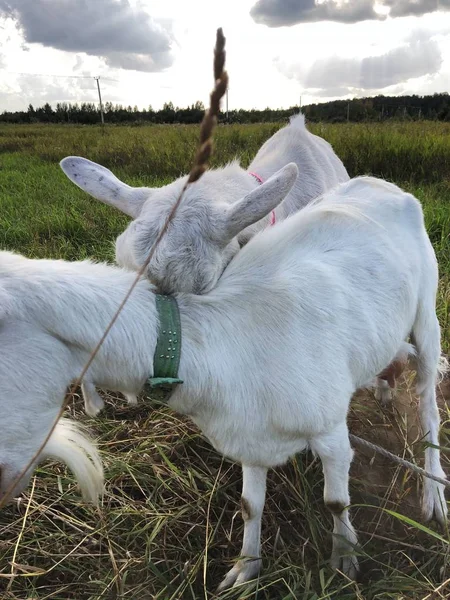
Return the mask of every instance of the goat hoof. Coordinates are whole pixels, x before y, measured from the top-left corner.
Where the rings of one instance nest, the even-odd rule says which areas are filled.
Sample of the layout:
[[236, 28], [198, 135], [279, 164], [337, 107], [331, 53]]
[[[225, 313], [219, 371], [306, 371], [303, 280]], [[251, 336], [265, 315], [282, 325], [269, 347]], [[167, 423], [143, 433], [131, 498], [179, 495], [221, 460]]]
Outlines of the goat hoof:
[[217, 589], [218, 594], [219, 593], [232, 587], [236, 587], [255, 578], [259, 574], [261, 567], [261, 559], [245, 559], [237, 562], [235, 566], [229, 571]]
[[381, 387], [377, 387], [375, 391], [375, 399], [380, 402], [383, 406], [387, 406], [391, 404], [393, 401], [393, 395], [392, 391], [388, 388]]
[[137, 397], [135, 394], [124, 394], [127, 401], [130, 405], [137, 405], [138, 402]]
[[[349, 554], [343, 555], [339, 553], [333, 553], [331, 561], [332, 568], [343, 572], [349, 579], [356, 580], [359, 570], [359, 566], [358, 561], [356, 556]], [[352, 552], [349, 548], [347, 552]]]
[[[422, 513], [422, 519], [426, 522], [430, 520], [434, 517], [443, 529], [446, 529], [447, 523], [448, 511], [447, 504], [445, 500], [445, 487], [441, 484], [430, 479], [426, 479], [423, 484]], [[436, 474], [444, 478], [445, 478], [445, 474], [444, 472]]]
[[105, 402], [101, 401], [101, 406], [97, 401], [94, 405], [94, 403], [85, 403], [85, 410], [87, 415], [91, 417], [96, 417], [101, 411], [104, 407], [104, 403]]

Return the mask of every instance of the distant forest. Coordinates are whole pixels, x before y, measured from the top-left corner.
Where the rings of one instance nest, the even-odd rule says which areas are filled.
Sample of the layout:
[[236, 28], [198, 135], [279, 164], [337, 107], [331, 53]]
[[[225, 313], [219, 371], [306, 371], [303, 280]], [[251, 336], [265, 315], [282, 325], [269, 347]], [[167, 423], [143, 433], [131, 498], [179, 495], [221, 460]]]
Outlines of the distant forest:
[[[426, 96], [402, 96], [398, 97], [380, 96], [347, 100], [339, 100], [305, 106], [301, 109], [311, 122], [357, 122], [393, 119], [417, 120], [421, 119], [450, 121], [450, 97], [448, 92]], [[111, 124], [180, 123], [188, 124], [199, 123], [203, 116], [205, 106], [199, 101], [187, 108], [176, 107], [170, 102], [165, 104], [161, 110], [155, 110], [150, 106], [142, 111], [136, 107], [117, 105], [108, 102], [104, 104], [104, 121]], [[9, 123], [57, 123], [96, 124], [100, 122], [100, 112], [98, 104], [90, 103], [75, 104], [58, 103], [55, 108], [47, 103], [37, 109], [30, 104], [26, 111], [4, 112], [0, 115], [0, 122]], [[239, 123], [274, 122], [284, 121], [299, 111], [299, 106], [294, 106], [288, 109], [230, 110], [227, 116], [223, 110], [220, 116], [220, 122]]]

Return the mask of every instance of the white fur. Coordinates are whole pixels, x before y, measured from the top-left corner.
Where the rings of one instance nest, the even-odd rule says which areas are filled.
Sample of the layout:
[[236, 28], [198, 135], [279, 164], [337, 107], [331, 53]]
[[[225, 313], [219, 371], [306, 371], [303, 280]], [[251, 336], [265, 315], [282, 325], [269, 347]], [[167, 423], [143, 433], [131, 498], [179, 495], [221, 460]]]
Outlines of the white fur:
[[[336, 185], [349, 179], [346, 170], [329, 143], [306, 130], [304, 114], [299, 114], [292, 118], [289, 125], [281, 129], [265, 142], [246, 171], [235, 162], [222, 169], [207, 171], [199, 182], [185, 192], [183, 202], [148, 267], [147, 276], [165, 293], [183, 292], [204, 293], [213, 288], [225, 267], [238, 250], [256, 233], [269, 225], [269, 212], [274, 209], [277, 222], [294, 213]], [[72, 156], [61, 160], [61, 167], [67, 176], [82, 189], [96, 198], [121, 210], [136, 219], [116, 241], [116, 259], [119, 265], [137, 271], [142, 267], [173, 204], [178, 197], [185, 182], [185, 176], [161, 188], [133, 188], [122, 182], [108, 169], [86, 159]], [[103, 407], [103, 401], [92, 385], [84, 384], [82, 388], [87, 413], [94, 417]], [[377, 397], [385, 403], [393, 399], [387, 382], [379, 379], [374, 382]], [[300, 175], [295, 179], [285, 176], [288, 164], [297, 165]], [[248, 173], [254, 173], [265, 181], [260, 187], [254, 176]]]
[[103, 491], [104, 480], [102, 462], [97, 449], [78, 424], [68, 419], [64, 418], [59, 420], [52, 434], [43, 451], [43, 458], [52, 457], [63, 462], [69, 466], [79, 484], [84, 500], [96, 504]]
[[[325, 195], [321, 201], [255, 236], [230, 263], [215, 288], [205, 295], [178, 294], [183, 336], [179, 374], [185, 383], [177, 387], [169, 402], [172, 408], [191, 417], [219, 452], [243, 464], [243, 494], [247, 508], [242, 559], [225, 578], [223, 588], [252, 578], [259, 570], [261, 516], [264, 503], [266, 471], [309, 446], [322, 460], [325, 480], [324, 499], [333, 511], [334, 529], [332, 564], [354, 577], [358, 565], [351, 551], [357, 539], [349, 517], [348, 471], [352, 457], [346, 422], [351, 395], [382, 371], [404, 348], [404, 341], [411, 334], [416, 350], [420, 416], [425, 438], [433, 445], [425, 449], [425, 469], [444, 477], [437, 448], [439, 417], [434, 391], [440, 354], [440, 332], [435, 310], [438, 264], [425, 230], [419, 202], [395, 186], [373, 178], [356, 178]], [[116, 267], [79, 262], [31, 260], [8, 253], [0, 253], [0, 423], [0, 463], [16, 473], [31, 456], [60, 405], [67, 385], [78, 375], [135, 276]], [[138, 393], [152, 370], [158, 323], [152, 284], [140, 281], [88, 372], [85, 380], [99, 387]], [[447, 515], [443, 485], [424, 480], [423, 513], [444, 523]]]
[[[277, 132], [263, 145], [246, 171], [236, 161], [223, 168], [207, 171], [199, 181], [188, 188], [170, 228], [158, 248], [148, 268], [148, 277], [166, 293], [183, 292], [204, 293], [214, 287], [226, 265], [239, 249], [238, 238], [241, 245], [269, 224], [269, 212], [275, 210], [277, 220], [284, 219], [336, 185], [348, 180], [348, 174], [329, 143], [306, 130], [304, 115], [300, 114], [291, 119], [290, 124]], [[135, 219], [116, 242], [116, 259], [119, 265], [136, 270], [142, 266], [185, 182], [185, 176], [161, 188], [132, 188], [119, 180], [107, 169], [81, 157], [67, 157], [61, 161], [61, 167], [67, 176], [82, 189], [98, 199], [117, 208]], [[270, 178], [278, 172], [279, 182], [284, 168], [291, 163], [298, 167], [299, 177], [269, 199], [266, 188], [270, 187]], [[253, 189], [251, 211], [245, 211], [245, 199]], [[251, 173], [255, 173], [265, 181], [261, 186]]]
[[[98, 504], [98, 499], [103, 494], [104, 478], [102, 462], [96, 446], [82, 429], [79, 424], [66, 418], [62, 418], [57, 423], [49, 439], [38, 458], [10, 492], [9, 489], [14, 480], [21, 474], [26, 465], [42, 442], [44, 435], [38, 445], [36, 437], [32, 442], [36, 445], [31, 447], [33, 452], [28, 454], [27, 460], [20, 459], [8, 460], [8, 452], [2, 453], [0, 487], [0, 500], [3, 500], [6, 493], [10, 497], [19, 495], [27, 486], [35, 467], [41, 462], [48, 458], [53, 458], [66, 464], [71, 470], [79, 484], [82, 495], [85, 500], [94, 504]], [[21, 442], [13, 448], [15, 453], [28, 446], [29, 442], [25, 444]], [[38, 434], [47, 433], [39, 430]]]

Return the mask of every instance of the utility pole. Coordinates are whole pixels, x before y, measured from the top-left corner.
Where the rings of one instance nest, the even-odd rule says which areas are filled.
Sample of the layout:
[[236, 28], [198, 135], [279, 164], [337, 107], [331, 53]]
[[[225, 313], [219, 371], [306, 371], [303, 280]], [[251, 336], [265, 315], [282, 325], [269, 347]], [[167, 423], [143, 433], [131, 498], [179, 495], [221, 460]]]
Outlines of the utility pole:
[[347, 122], [349, 122], [350, 106], [350, 102], [348, 102], [347, 107]]
[[228, 87], [227, 85], [226, 94], [226, 118], [227, 122], [229, 121], [229, 117], [228, 104]]
[[104, 116], [102, 100], [101, 96], [100, 83], [100, 76], [96, 76], [98, 77], [94, 77], [94, 78], [97, 82], [98, 91], [100, 107], [101, 116], [101, 120], [103, 127], [104, 125]]
[[302, 104], [302, 97], [300, 94], [300, 97], [299, 108], [301, 112]]

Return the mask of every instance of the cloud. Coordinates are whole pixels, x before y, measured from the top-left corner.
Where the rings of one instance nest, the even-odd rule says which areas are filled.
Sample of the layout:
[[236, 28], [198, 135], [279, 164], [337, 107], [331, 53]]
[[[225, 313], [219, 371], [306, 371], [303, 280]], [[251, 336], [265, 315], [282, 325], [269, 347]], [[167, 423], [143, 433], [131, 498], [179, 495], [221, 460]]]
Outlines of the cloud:
[[434, 12], [439, 10], [443, 11], [450, 10], [450, 0], [384, 0], [384, 5], [390, 8], [389, 14], [391, 17], [414, 16], [419, 16], [428, 13]]
[[351, 95], [353, 98], [359, 95], [356, 90], [348, 90], [350, 89], [345, 87], [339, 86], [335, 87], [328, 87], [325, 89], [318, 89], [314, 91], [314, 96], [320, 98], [340, 98], [345, 97]]
[[148, 72], [153, 72], [160, 71], [171, 66], [172, 62], [172, 56], [167, 53], [154, 53], [153, 55], [139, 54], [128, 54], [121, 52], [111, 52], [105, 59], [107, 65], [128, 70], [134, 70]]
[[320, 4], [313, 0], [259, 0], [251, 9], [250, 14], [256, 23], [274, 27], [288, 26], [303, 22], [314, 22], [327, 20], [348, 23], [353, 23], [369, 19], [379, 19], [384, 17], [374, 11], [372, 0], [350, 0], [343, 5], [334, 0], [327, 0]]
[[290, 26], [301, 23], [324, 21], [333, 21], [343, 23], [355, 23], [367, 20], [382, 20], [386, 19], [386, 13], [375, 11], [375, 4], [388, 10], [389, 17], [416, 16], [439, 10], [450, 10], [450, 0], [321, 0], [258, 0], [249, 13], [255, 22], [270, 27]]
[[[92, 78], [86, 79], [59, 79], [55, 77], [46, 76], [14, 75], [0, 81], [0, 104], [3, 110], [25, 110], [30, 103], [34, 106], [42, 106], [47, 102], [54, 106], [59, 102], [68, 102], [75, 103], [92, 102], [98, 105], [98, 97], [96, 84]], [[121, 99], [105, 82], [101, 85], [105, 88], [103, 92], [107, 101], [116, 102]]]
[[[404, 44], [378, 56], [369, 56], [361, 59], [357, 58], [345, 58], [335, 56], [315, 61], [309, 69], [299, 64], [286, 64], [277, 59], [276, 65], [283, 74], [300, 82], [304, 90], [316, 96], [347, 95], [359, 90], [364, 91], [378, 90], [407, 81], [411, 79], [439, 72], [442, 62], [442, 56], [437, 42], [428, 34], [421, 29], [411, 34]], [[328, 90], [340, 91], [340, 94], [330, 94]]]
[[171, 54], [172, 36], [168, 26], [156, 22], [141, 8], [133, 8], [127, 0], [0, 0], [0, 16], [13, 18], [22, 32], [27, 43], [39, 43], [44, 46], [70, 52], [83, 52], [87, 54], [104, 58], [110, 66], [149, 72], [161, 71], [171, 65], [173, 59]]

